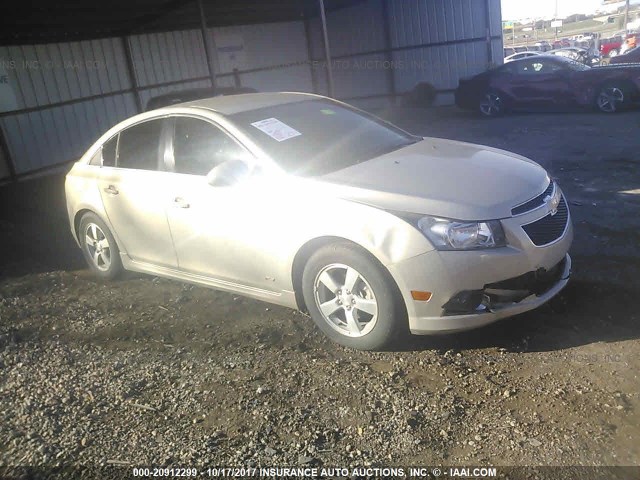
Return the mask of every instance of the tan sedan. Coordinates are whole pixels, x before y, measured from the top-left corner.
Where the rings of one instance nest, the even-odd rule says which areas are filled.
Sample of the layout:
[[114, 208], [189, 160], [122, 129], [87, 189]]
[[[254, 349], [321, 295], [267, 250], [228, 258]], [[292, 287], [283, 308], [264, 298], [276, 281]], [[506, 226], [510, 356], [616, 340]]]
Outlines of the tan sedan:
[[568, 251], [573, 237], [570, 216], [562, 191], [539, 165], [521, 156], [491, 148], [440, 139], [417, 137], [368, 114], [331, 99], [308, 94], [274, 93], [218, 97], [151, 111], [126, 120], [105, 133], [74, 166], [66, 178], [66, 196], [71, 229], [91, 269], [102, 278], [113, 278], [125, 269], [221, 289], [309, 312], [318, 327], [335, 341], [358, 349], [380, 349], [405, 332], [428, 334], [469, 329], [536, 308], [557, 294], [567, 283], [571, 266]]

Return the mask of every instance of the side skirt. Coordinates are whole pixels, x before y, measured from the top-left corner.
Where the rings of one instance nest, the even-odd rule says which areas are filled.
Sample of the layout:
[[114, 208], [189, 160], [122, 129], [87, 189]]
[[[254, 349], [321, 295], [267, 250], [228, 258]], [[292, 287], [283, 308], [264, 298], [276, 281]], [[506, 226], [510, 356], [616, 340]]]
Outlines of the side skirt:
[[188, 273], [182, 271], [141, 262], [133, 261], [128, 255], [121, 253], [121, 258], [123, 266], [126, 270], [147, 274], [154, 275], [168, 279], [181, 281], [241, 295], [298, 310], [294, 291], [271, 291], [195, 274]]

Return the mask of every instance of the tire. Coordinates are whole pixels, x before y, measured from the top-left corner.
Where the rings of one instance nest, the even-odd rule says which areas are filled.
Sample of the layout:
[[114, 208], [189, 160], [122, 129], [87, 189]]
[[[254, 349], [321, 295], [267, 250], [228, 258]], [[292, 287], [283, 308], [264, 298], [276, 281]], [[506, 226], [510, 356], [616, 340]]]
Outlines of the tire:
[[313, 254], [305, 265], [302, 278], [302, 293], [309, 313], [320, 330], [336, 343], [359, 350], [382, 350], [407, 333], [408, 327], [406, 312], [399, 290], [388, 272], [368, 254], [353, 244], [345, 242], [326, 245]]
[[122, 273], [123, 269], [119, 249], [113, 236], [108, 228], [102, 220], [96, 215], [92, 213], [85, 213], [81, 219], [78, 234], [83, 254], [91, 271], [99, 278], [107, 280], [112, 280]]
[[624, 109], [628, 104], [631, 93], [629, 89], [625, 85], [617, 84], [608, 84], [601, 87], [596, 95], [595, 102], [595, 108], [601, 112], [610, 114], [618, 112]]
[[505, 108], [503, 96], [498, 92], [494, 91], [489, 91], [481, 97], [478, 106], [480, 114], [488, 118], [495, 118], [503, 115], [505, 111]]

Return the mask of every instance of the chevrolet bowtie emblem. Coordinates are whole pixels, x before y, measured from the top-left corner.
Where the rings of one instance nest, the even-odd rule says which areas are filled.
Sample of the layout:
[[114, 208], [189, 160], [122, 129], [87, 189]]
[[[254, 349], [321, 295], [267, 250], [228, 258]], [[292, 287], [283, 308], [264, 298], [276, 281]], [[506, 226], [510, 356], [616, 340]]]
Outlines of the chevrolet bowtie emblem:
[[561, 198], [560, 192], [556, 189], [552, 197], [552, 195], [545, 197], [544, 201], [547, 205], [549, 209], [551, 216], [553, 216], [557, 213]]

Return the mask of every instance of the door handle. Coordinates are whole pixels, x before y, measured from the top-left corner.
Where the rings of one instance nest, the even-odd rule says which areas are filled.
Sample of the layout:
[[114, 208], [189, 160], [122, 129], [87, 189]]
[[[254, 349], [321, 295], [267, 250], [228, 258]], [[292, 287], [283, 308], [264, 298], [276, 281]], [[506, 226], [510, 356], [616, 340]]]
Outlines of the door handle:
[[174, 199], [174, 203], [176, 207], [181, 208], [189, 208], [190, 206], [191, 205], [187, 202], [181, 197], [177, 197]]
[[114, 195], [118, 195], [119, 193], [119, 191], [113, 185], [109, 185], [106, 189], [105, 187], [104, 190], [107, 194]]

